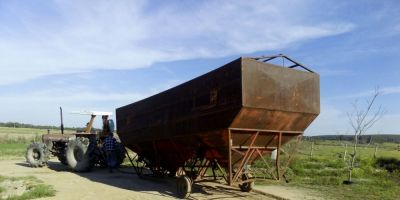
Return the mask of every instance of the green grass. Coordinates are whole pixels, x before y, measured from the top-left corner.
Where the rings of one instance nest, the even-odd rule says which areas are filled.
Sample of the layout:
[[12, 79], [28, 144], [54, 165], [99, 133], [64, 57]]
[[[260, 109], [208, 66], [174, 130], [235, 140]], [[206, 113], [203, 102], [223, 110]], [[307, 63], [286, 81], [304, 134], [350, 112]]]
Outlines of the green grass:
[[[120, 166], [123, 167], [132, 167], [132, 163], [130, 161], [128, 157], [126, 157], [123, 162]], [[127, 149], [129, 155], [131, 159], [134, 159], [136, 154], [129, 149]], [[137, 164], [135, 163], [137, 162], [133, 161], [134, 164]]]
[[[22, 135], [26, 134], [33, 135], [39, 134], [37, 135], [46, 134], [48, 130], [44, 129], [26, 128], [18, 128], [4, 127], [0, 127], [0, 135], [5, 134], [18, 134]], [[55, 130], [51, 130], [51, 132], [55, 132]]]
[[[10, 177], [0, 176], [0, 183], [6, 180], [15, 181], [22, 180], [25, 186], [26, 186], [26, 190], [22, 195], [18, 196], [13, 196], [6, 199], [8, 200], [24, 200], [40, 198], [45, 197], [55, 196], [56, 192], [52, 186], [44, 184], [43, 181], [40, 180], [33, 176], [21, 177]], [[4, 188], [0, 188], [0, 194], [4, 193], [5, 189]]]
[[[0, 144], [9, 143], [29, 143], [32, 141], [40, 141], [42, 135], [47, 133], [47, 130], [42, 129], [26, 128], [16, 128], [4, 127], [0, 127]], [[55, 133], [55, 131], [51, 130], [51, 132]]]
[[0, 160], [5, 159], [20, 159], [24, 157], [28, 144], [34, 141], [41, 141], [41, 135], [42, 131], [38, 129], [24, 128], [16, 128], [0, 127]]
[[[314, 156], [321, 158], [331, 158], [339, 155], [339, 154], [343, 155], [345, 150], [345, 144], [349, 144], [347, 148], [348, 153], [352, 151], [352, 144], [350, 143], [336, 141], [316, 141], [314, 147]], [[400, 152], [397, 148], [397, 144], [391, 143], [384, 143], [382, 144], [378, 144], [378, 148], [377, 155], [379, 157], [393, 157], [400, 158]], [[359, 155], [361, 159], [365, 159], [372, 158], [374, 154], [375, 149], [375, 145], [359, 145], [358, 150]], [[303, 142], [300, 148], [302, 154], [308, 155], [310, 151], [311, 143], [309, 142]]]
[[[31, 142], [36, 141], [41, 141], [41, 137], [43, 134], [47, 134], [47, 129], [25, 128], [20, 128], [0, 127], [0, 160], [9, 159], [19, 159], [24, 158], [27, 147]], [[50, 130], [50, 133], [59, 133], [59, 130]], [[68, 133], [73, 131], [67, 131]]]
[[[18, 143], [25, 143], [30, 142], [34, 140], [41, 140], [41, 136], [48, 133], [48, 129], [27, 128], [16, 128], [4, 127], [0, 127], [0, 144], [3, 143], [17, 142]], [[51, 134], [60, 134], [60, 130], [52, 129], [50, 131]], [[74, 131], [70, 130], [65, 130], [65, 133], [74, 133]]]
[[8, 200], [23, 200], [34, 199], [38, 198], [55, 196], [56, 191], [54, 190], [52, 186], [47, 185], [43, 184], [37, 184], [39, 185], [32, 186], [32, 187], [29, 191], [24, 193], [20, 196], [12, 197], [6, 199]]
[[3, 159], [18, 158], [22, 158], [26, 155], [25, 154], [27, 148], [27, 144], [15, 143], [8, 143], [10, 144], [4, 143], [6, 144], [2, 143], [4, 144], [0, 144], [0, 160]]
[[[289, 183], [279, 183], [286, 185], [306, 188], [315, 190], [325, 195], [326, 198], [331, 199], [398, 199], [400, 196], [400, 170], [392, 173], [377, 167], [375, 163], [376, 158], [374, 158], [375, 145], [360, 145], [359, 149], [359, 156], [357, 160], [356, 167], [353, 171], [353, 179], [355, 183], [350, 185], [343, 184], [343, 180], [347, 180], [348, 172], [348, 164], [343, 158], [345, 146], [339, 141], [317, 141], [314, 145], [314, 151], [312, 159], [309, 155], [311, 146], [310, 142], [303, 142], [300, 146], [300, 152], [290, 165], [290, 169], [294, 174]], [[383, 158], [390, 157], [400, 159], [400, 151], [397, 151], [397, 144], [383, 143], [385, 144], [379, 144], [378, 149], [377, 158]], [[351, 144], [348, 142], [348, 154], [352, 152]]]

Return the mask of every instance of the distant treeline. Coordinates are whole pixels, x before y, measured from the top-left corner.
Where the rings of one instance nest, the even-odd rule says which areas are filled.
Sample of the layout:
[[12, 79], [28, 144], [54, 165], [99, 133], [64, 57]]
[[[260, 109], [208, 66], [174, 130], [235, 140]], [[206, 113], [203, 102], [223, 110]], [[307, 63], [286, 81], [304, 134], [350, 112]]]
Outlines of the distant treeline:
[[[390, 134], [376, 134], [372, 135], [360, 135], [358, 139], [361, 144], [378, 143], [390, 142], [393, 143], [400, 143], [400, 135]], [[354, 140], [354, 136], [350, 135], [322, 135], [320, 136], [305, 136], [306, 141], [307, 140], [328, 140], [347, 141], [352, 141]]]
[[[28, 128], [45, 129], [60, 129], [60, 126], [56, 126], [42, 125], [35, 125], [22, 123], [14, 122], [0, 122], [0, 127], [4, 127], [21, 128]], [[75, 127], [64, 127], [64, 130], [69, 130], [84, 129], [81, 127], [77, 128]]]

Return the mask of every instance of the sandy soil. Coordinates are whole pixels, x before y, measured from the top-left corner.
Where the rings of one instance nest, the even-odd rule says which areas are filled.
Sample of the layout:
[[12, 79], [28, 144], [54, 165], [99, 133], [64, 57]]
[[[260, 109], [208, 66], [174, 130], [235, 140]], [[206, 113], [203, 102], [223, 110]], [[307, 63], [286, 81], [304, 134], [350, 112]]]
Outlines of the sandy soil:
[[5, 189], [5, 191], [1, 193], [0, 198], [1, 199], [6, 199], [13, 196], [19, 196], [23, 194], [26, 190], [26, 186], [25, 186], [23, 181], [21, 180], [6, 180], [0, 183], [0, 187]]
[[[85, 200], [94, 199], [98, 200], [103, 199], [111, 199], [116, 200], [121, 199], [138, 199], [142, 200], [151, 199], [175, 199], [176, 194], [176, 184], [175, 179], [169, 178], [158, 179], [154, 178], [139, 179], [135, 174], [127, 172], [133, 172], [131, 168], [124, 168], [122, 172], [109, 173], [106, 169], [95, 168], [92, 172], [84, 173], [76, 173], [72, 172], [65, 166], [55, 160], [50, 162], [48, 167], [40, 168], [32, 168], [28, 166], [24, 160], [2, 160], [0, 163], [0, 175], [9, 176], [34, 176], [53, 186], [57, 191], [56, 196], [44, 199], [81, 199]], [[241, 192], [238, 188], [229, 187], [222, 184], [212, 183], [196, 183], [189, 199], [259, 199], [267, 200], [272, 198], [255, 192], [245, 193]]]
[[328, 199], [318, 192], [313, 190], [302, 188], [286, 186], [278, 185], [258, 186], [256, 184], [255, 189], [257, 190], [266, 193], [266, 195], [273, 196], [277, 197], [277, 199], [294, 200], [321, 200]]

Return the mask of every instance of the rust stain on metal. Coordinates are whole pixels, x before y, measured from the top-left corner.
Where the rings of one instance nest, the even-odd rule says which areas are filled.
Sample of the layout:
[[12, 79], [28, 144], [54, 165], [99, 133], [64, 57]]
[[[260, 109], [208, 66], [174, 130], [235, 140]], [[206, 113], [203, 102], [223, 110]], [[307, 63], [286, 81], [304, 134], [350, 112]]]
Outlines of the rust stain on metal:
[[[121, 140], [126, 146], [151, 162], [158, 164], [169, 171], [174, 172], [184, 165], [185, 161], [196, 156], [205, 158], [212, 161], [216, 159], [221, 166], [227, 170], [229, 184], [239, 181], [244, 165], [251, 163], [257, 158], [283, 145], [293, 138], [301, 135], [318, 115], [320, 111], [319, 75], [298, 63], [284, 56], [295, 64], [287, 68], [263, 62], [273, 59], [272, 57], [246, 58], [240, 58], [219, 68], [187, 82], [146, 99], [116, 109], [118, 133]], [[291, 69], [295, 67], [302, 67], [305, 71]], [[278, 172], [277, 178], [281, 177]], [[232, 170], [236, 171], [234, 175]]]

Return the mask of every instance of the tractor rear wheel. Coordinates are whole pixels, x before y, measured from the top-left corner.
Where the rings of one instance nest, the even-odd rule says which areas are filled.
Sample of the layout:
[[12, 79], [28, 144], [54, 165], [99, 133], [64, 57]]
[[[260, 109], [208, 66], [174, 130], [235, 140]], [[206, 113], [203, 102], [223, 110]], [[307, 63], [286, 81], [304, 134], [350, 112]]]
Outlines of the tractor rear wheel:
[[32, 143], [28, 146], [26, 154], [26, 159], [30, 166], [35, 167], [42, 167], [46, 165], [49, 157], [47, 148], [45, 144], [40, 142], [35, 142], [33, 143]]
[[92, 150], [91, 145], [88, 138], [83, 138], [79, 137], [69, 142], [66, 151], [66, 159], [68, 164], [70, 168], [77, 172], [82, 172], [89, 171], [93, 166], [94, 165], [93, 160]]
[[58, 160], [64, 165], [68, 165], [67, 159], [65, 153], [64, 154], [57, 156]]

